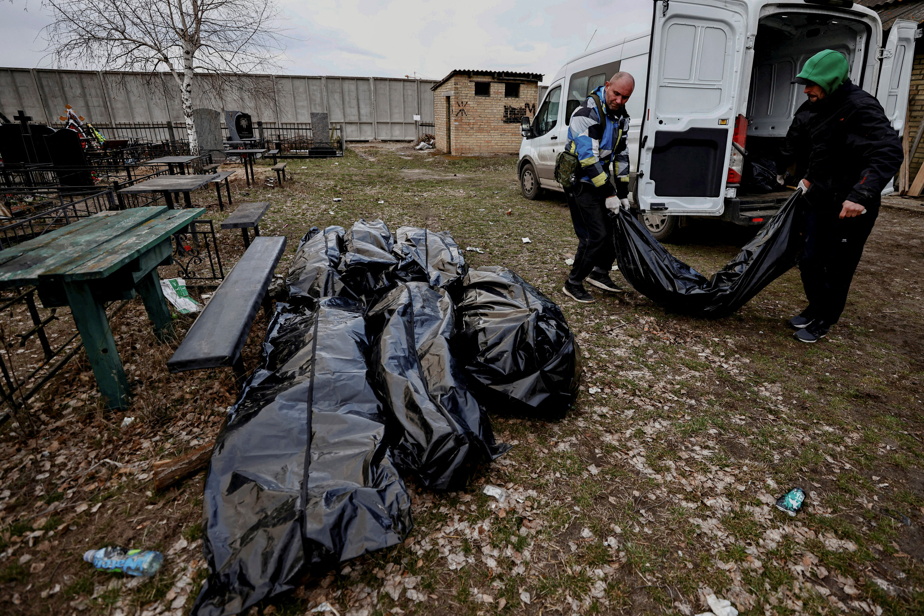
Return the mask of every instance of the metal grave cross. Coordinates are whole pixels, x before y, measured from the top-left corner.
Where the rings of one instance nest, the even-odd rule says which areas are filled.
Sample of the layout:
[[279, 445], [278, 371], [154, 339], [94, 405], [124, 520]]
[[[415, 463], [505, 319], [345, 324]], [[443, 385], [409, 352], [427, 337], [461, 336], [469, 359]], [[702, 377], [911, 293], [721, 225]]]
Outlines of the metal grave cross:
[[23, 135], [27, 136], [31, 134], [30, 129], [28, 124], [33, 118], [30, 116], [25, 115], [24, 110], [18, 110], [18, 115], [13, 117], [13, 121], [14, 120], [22, 124]]

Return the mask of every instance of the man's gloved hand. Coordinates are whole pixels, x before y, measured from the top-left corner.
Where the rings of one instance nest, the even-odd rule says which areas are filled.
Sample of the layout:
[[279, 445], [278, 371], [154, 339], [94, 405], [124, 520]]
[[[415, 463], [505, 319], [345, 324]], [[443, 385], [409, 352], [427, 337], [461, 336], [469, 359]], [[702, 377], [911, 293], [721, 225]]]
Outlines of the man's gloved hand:
[[803, 194], [806, 194], [809, 190], [811, 186], [811, 184], [808, 180], [804, 179], [801, 179], [798, 185], [798, 188], [801, 189]]
[[605, 205], [606, 209], [612, 212], [618, 212], [619, 206], [620, 208], [621, 201], [616, 195], [608, 197], [605, 201]]
[[631, 209], [631, 205], [629, 200], [627, 199], [629, 198], [623, 198], [621, 199], [620, 200], [620, 206], [627, 211]]

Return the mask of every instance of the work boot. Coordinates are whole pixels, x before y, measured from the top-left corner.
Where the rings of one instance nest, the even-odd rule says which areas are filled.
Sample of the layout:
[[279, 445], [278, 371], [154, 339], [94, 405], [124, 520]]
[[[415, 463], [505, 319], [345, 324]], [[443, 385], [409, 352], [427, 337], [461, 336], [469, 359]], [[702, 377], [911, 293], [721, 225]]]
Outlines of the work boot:
[[814, 343], [826, 336], [829, 330], [829, 326], [822, 321], [816, 320], [809, 323], [809, 324], [795, 332], [793, 336], [796, 340], [806, 343]]
[[618, 286], [610, 277], [606, 272], [593, 271], [587, 276], [586, 281], [590, 284], [605, 291], [614, 292], [623, 292], [623, 289]]
[[582, 284], [574, 284], [569, 281], [566, 281], [562, 289], [565, 294], [577, 302], [586, 303], [590, 303], [594, 301], [594, 297], [590, 293], [586, 291]]

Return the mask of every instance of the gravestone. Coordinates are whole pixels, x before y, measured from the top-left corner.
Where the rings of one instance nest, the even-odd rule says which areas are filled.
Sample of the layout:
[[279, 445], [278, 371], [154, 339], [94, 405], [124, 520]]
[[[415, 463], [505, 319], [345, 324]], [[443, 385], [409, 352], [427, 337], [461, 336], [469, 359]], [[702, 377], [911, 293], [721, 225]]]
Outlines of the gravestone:
[[245, 141], [254, 139], [254, 133], [250, 115], [239, 111], [225, 111], [225, 122], [229, 132], [229, 141]]
[[224, 158], [220, 120], [220, 113], [216, 110], [204, 108], [198, 108], [193, 110], [193, 119], [196, 130], [197, 138], [201, 154], [211, 154], [213, 161], [218, 162]]
[[94, 181], [90, 171], [78, 133], [68, 129], [62, 129], [45, 136], [44, 141], [60, 185], [64, 187], [83, 187], [94, 186]]
[[329, 117], [328, 113], [320, 112], [313, 112], [310, 114], [311, 122], [312, 136], [313, 146], [330, 146], [330, 132]]

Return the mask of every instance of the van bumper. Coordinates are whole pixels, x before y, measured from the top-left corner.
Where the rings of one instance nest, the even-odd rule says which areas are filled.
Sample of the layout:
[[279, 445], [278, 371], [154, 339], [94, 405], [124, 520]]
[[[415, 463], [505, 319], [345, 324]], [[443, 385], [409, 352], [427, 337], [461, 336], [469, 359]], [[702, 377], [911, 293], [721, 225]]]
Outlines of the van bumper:
[[747, 195], [737, 198], [725, 198], [725, 206], [722, 219], [743, 226], [761, 225], [768, 221], [785, 203], [793, 195], [790, 190], [756, 195]]

